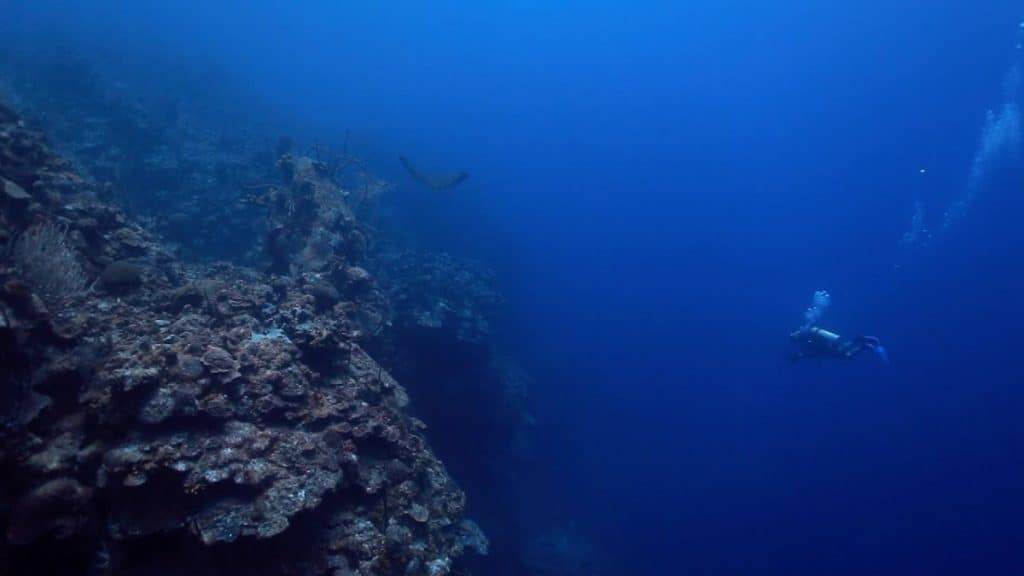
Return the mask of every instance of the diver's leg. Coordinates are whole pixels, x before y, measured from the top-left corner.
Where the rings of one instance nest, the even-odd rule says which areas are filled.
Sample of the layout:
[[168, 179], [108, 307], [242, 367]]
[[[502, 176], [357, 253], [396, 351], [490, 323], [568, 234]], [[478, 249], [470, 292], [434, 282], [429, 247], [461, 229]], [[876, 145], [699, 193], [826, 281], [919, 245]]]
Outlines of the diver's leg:
[[835, 349], [839, 356], [846, 358], [850, 358], [860, 352], [862, 345], [858, 342], [854, 340], [847, 340], [837, 345]]

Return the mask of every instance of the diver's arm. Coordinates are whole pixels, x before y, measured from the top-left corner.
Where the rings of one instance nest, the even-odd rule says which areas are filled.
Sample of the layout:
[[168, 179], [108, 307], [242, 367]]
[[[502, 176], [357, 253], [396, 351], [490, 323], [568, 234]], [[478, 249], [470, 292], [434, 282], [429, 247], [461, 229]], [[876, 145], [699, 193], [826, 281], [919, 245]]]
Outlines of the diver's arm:
[[855, 356], [867, 349], [875, 350], [887, 363], [888, 361], [885, 351], [877, 337], [859, 335], [854, 338], [841, 344], [840, 349], [844, 356], [849, 357]]

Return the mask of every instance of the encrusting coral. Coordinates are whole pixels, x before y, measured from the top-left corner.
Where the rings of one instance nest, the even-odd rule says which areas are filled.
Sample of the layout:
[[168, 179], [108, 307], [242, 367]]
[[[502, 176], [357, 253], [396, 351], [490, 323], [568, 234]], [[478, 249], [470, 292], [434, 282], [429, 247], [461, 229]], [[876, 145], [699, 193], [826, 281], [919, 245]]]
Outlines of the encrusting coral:
[[[300, 263], [276, 276], [226, 264], [190, 265], [177, 260], [151, 234], [97, 197], [95, 186], [81, 179], [9, 110], [0, 107], [0, 176], [17, 183], [30, 197], [0, 195], [0, 365], [0, 419], [0, 524], [5, 532], [0, 551], [0, 573], [71, 574], [224, 573], [320, 575], [447, 574], [466, 549], [486, 550], [486, 539], [463, 514], [465, 498], [425, 442], [422, 423], [408, 413], [406, 390], [365, 351], [364, 339], [379, 329], [384, 317], [384, 297], [369, 274], [346, 255], [361, 250], [351, 214], [308, 159], [292, 159], [289, 257]], [[23, 278], [10, 255], [12, 242], [42, 223], [58, 227], [92, 283], [88, 289], [57, 299], [40, 297], [32, 278]], [[317, 237], [317, 225], [330, 221], [337, 235]], [[301, 228], [297, 219], [317, 224]]]

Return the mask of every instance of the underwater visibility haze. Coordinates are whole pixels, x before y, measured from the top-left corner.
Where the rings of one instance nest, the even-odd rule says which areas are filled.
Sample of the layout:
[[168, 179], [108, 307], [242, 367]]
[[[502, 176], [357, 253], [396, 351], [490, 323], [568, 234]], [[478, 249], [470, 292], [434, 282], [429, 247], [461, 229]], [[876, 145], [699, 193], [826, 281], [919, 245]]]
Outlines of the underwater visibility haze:
[[1024, 7], [1018, 2], [591, 1], [157, 2], [0, 2], [0, 400], [0, 574], [246, 574], [595, 576], [618, 574], [1015, 574], [1024, 571], [1024, 372], [1017, 333], [1024, 320], [1024, 178], [1021, 143]]

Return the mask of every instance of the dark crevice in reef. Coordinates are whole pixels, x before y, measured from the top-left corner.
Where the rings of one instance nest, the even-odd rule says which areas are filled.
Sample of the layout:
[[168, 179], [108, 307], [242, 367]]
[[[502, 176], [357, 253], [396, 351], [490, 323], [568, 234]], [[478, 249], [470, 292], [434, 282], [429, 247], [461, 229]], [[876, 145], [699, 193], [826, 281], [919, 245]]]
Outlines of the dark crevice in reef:
[[[481, 265], [442, 254], [403, 254], [383, 260], [375, 270], [393, 308], [384, 336], [369, 348], [408, 389], [418, 416], [428, 425], [427, 436], [467, 493], [492, 494], [503, 491], [505, 496], [471, 500], [470, 511], [479, 520], [494, 542], [495, 554], [517, 557], [521, 547], [518, 524], [521, 520], [515, 497], [514, 475], [528, 468], [535, 431], [529, 408], [530, 377], [493, 345], [493, 331], [504, 303], [495, 288], [495, 276]], [[513, 560], [507, 564], [481, 566], [481, 571], [497, 574], [519, 574], [520, 569]]]

